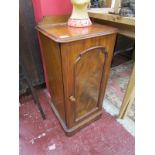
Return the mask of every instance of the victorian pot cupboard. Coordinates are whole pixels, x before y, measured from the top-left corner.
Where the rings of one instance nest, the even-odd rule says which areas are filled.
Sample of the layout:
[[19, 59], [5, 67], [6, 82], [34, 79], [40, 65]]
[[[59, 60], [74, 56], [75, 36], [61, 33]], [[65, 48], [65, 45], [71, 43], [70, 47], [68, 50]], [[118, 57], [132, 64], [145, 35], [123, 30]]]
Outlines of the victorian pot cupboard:
[[38, 25], [36, 28], [39, 32], [45, 65], [51, 99], [51, 106], [54, 112], [66, 133], [69, 136], [73, 134], [86, 125], [95, 120], [101, 117], [102, 111], [102, 104], [104, 96], [109, 72], [113, 53], [116, 36], [117, 29], [107, 26], [95, 24], [89, 27], [81, 28], [68, 27], [65, 23], [61, 23], [57, 24], [46, 24]]

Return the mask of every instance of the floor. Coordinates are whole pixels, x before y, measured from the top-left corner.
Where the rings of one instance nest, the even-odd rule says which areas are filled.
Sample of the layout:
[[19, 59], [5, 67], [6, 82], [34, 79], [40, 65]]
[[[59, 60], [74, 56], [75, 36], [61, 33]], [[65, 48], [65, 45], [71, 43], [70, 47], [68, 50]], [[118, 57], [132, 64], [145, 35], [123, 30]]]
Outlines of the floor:
[[[110, 74], [107, 86], [105, 98], [111, 102], [116, 108], [120, 109], [124, 96], [124, 95], [126, 91], [129, 79], [132, 71], [133, 65], [134, 64], [133, 61], [129, 61], [117, 66], [111, 68]], [[134, 102], [131, 107], [128, 113], [128, 117], [134, 121], [135, 121], [135, 102]]]
[[35, 105], [31, 96], [24, 98], [24, 102], [20, 106], [20, 137], [19, 135], [20, 141], [20, 155], [134, 155], [134, 137], [127, 131], [125, 129], [121, 124], [117, 122], [116, 118], [105, 112], [103, 112], [102, 118], [96, 121], [83, 129], [72, 137], [67, 137], [64, 132], [55, 116], [50, 107], [49, 102], [50, 98], [49, 97], [46, 89], [43, 89], [38, 92], [41, 103], [46, 114], [47, 119], [43, 121], [37, 108]]
[[19, 135], [20, 143], [20, 155], [134, 155], [135, 146], [134, 135], [134, 115], [130, 115], [134, 112], [134, 108], [131, 109], [127, 117], [123, 120], [116, 119], [117, 117], [121, 103], [122, 98], [125, 91], [132, 67], [132, 63], [128, 62], [113, 68], [111, 70], [103, 106], [103, 114], [101, 118], [83, 129], [72, 137], [67, 137], [64, 132], [54, 114], [51, 109], [49, 104], [50, 100], [50, 97], [47, 89], [40, 89], [38, 92], [39, 97], [47, 118], [43, 121], [39, 112], [37, 108], [34, 103], [31, 95], [22, 97], [20, 107], [19, 109], [20, 113], [19, 121], [20, 123], [19, 130], [20, 128], [20, 137]]

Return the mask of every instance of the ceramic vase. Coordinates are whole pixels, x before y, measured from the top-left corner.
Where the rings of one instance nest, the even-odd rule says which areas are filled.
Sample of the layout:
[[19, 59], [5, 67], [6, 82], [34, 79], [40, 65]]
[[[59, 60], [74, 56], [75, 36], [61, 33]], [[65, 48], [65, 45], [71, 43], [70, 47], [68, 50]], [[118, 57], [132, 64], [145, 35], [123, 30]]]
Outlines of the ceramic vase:
[[71, 16], [68, 21], [68, 26], [75, 27], [87, 27], [92, 25], [92, 23], [88, 15], [88, 13], [87, 9], [90, 2], [90, 0], [71, 0], [71, 1], [73, 5], [72, 15]]

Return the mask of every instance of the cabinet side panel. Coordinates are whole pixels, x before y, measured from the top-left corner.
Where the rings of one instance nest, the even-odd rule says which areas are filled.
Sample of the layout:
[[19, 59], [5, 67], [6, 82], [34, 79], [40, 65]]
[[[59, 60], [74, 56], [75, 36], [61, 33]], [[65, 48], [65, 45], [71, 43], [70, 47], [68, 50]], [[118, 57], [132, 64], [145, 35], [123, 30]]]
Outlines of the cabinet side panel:
[[42, 45], [44, 58], [45, 60], [45, 65], [47, 72], [47, 78], [50, 89], [50, 93], [52, 100], [53, 103], [59, 114], [63, 120], [64, 122], [65, 120], [64, 102], [63, 88], [62, 75], [61, 61], [60, 52], [59, 44], [51, 40], [45, 36], [40, 33], [39, 33]]

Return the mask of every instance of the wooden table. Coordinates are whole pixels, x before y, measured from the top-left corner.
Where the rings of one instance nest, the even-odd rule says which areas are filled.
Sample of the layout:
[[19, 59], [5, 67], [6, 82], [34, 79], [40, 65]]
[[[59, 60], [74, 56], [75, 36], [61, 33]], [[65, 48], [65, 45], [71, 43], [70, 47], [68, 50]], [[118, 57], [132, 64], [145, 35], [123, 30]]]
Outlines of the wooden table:
[[[111, 26], [114, 26], [118, 28], [118, 33], [128, 37], [135, 38], [135, 18], [128, 17], [124, 17], [117, 15], [107, 13], [113, 9], [98, 8], [100, 9], [90, 9], [89, 12], [89, 16], [96, 22], [104, 24]], [[119, 118], [123, 118], [126, 116], [129, 109], [131, 105], [132, 104], [135, 97], [135, 67], [133, 67], [132, 73], [130, 78], [126, 92], [120, 109]]]
[[118, 15], [110, 14], [108, 12], [113, 10], [109, 8], [99, 8], [97, 9], [90, 9], [88, 10], [89, 14], [90, 17], [96, 22], [97, 22], [107, 25], [113, 26], [118, 28], [119, 29], [118, 33], [119, 33], [126, 36], [133, 38], [135, 38], [135, 18], [131, 17], [123, 17]]

